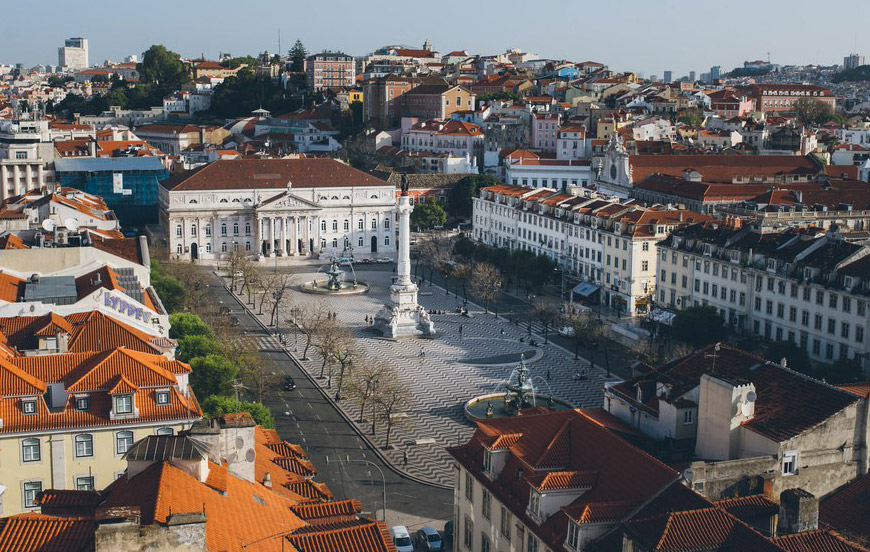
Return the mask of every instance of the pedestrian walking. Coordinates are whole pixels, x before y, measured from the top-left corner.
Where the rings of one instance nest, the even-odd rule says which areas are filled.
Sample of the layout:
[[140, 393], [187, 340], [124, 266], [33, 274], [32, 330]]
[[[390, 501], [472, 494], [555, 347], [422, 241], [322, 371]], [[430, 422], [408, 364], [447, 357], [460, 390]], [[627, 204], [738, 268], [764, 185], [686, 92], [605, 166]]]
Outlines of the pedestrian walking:
[[551, 379], [551, 374], [549, 368], [546, 373], [546, 377], [547, 381], [550, 381]]
[[503, 329], [501, 329], [500, 332], [501, 337], [503, 338], [505, 334], [505, 330]]
[[463, 326], [461, 323], [458, 328], [459, 333], [460, 337], [463, 335]]
[[408, 456], [407, 451], [403, 451], [402, 463], [403, 467], [406, 467], [408, 463]]
[[425, 355], [424, 349], [421, 346], [419, 354], [420, 357], [424, 357]]

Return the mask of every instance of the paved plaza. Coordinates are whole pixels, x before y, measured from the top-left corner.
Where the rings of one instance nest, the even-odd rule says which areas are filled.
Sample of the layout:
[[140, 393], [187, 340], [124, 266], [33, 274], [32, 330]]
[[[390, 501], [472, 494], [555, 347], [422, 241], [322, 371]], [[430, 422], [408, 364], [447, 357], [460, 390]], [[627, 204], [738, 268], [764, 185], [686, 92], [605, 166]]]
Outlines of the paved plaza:
[[[394, 466], [410, 475], [445, 486], [452, 486], [453, 471], [450, 458], [443, 448], [468, 440], [474, 428], [464, 415], [462, 406], [474, 396], [501, 391], [505, 382], [523, 354], [531, 371], [535, 386], [545, 394], [550, 393], [579, 407], [596, 407], [602, 405], [602, 387], [606, 378], [603, 370], [593, 369], [585, 381], [574, 378], [576, 371], [590, 367], [585, 360], [573, 360], [573, 355], [552, 344], [536, 347], [530, 346], [525, 322], [513, 325], [470, 303], [471, 319], [454, 312], [461, 300], [445, 294], [443, 289], [426, 285], [420, 289], [419, 303], [429, 311], [446, 311], [431, 315], [439, 335], [433, 339], [413, 339], [394, 341], [381, 338], [365, 322], [366, 316], [374, 314], [389, 298], [390, 270], [359, 270], [359, 278], [372, 285], [368, 294], [348, 296], [326, 296], [305, 294], [294, 289], [291, 301], [295, 305], [321, 302], [357, 335], [364, 358], [386, 362], [394, 365], [410, 391], [406, 405], [407, 423], [394, 430], [392, 442], [397, 448], [382, 452]], [[299, 362], [319, 385], [326, 386], [327, 380], [316, 380], [322, 363], [313, 345], [309, 351], [310, 360]], [[298, 282], [309, 281], [314, 277], [318, 265], [294, 268]], [[353, 421], [359, 417], [359, 406], [346, 398], [339, 404]], [[369, 437], [376, 446], [384, 445], [386, 437], [382, 426], [376, 435]], [[292, 332], [281, 329], [288, 337], [288, 347], [293, 351], [294, 339]], [[372, 424], [363, 423], [359, 430], [368, 433]], [[300, 334], [298, 359], [303, 349], [304, 336]], [[275, 342], [262, 343], [260, 348], [275, 348]], [[533, 333], [533, 338], [542, 344], [544, 339]], [[408, 458], [407, 466], [402, 460], [405, 451]], [[260, 319], [268, 323], [268, 316]]]

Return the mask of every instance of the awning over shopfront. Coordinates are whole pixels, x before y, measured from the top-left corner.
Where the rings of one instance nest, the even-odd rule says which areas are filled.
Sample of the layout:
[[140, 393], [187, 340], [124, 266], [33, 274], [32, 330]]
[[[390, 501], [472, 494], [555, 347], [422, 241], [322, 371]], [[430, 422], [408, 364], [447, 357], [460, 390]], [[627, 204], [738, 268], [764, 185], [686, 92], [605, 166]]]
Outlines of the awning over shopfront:
[[586, 282], [582, 282], [573, 288], [572, 292], [581, 295], [585, 297], [589, 297], [597, 291], [599, 290], [599, 286]]

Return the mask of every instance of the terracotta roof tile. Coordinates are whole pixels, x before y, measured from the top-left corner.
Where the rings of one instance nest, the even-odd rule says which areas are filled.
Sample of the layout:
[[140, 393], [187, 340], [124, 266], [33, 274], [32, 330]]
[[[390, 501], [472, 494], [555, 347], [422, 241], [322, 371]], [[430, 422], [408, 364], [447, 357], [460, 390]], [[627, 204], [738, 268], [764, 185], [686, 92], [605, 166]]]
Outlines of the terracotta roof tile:
[[97, 525], [93, 520], [75, 517], [62, 517], [32, 513], [0, 519], [0, 549], [4, 552], [81, 552], [93, 550], [94, 531]]
[[842, 536], [832, 531], [817, 530], [804, 532], [791, 535], [780, 536], [773, 539], [776, 545], [787, 552], [867, 552], [868, 549], [855, 543], [849, 541]]
[[866, 539], [870, 539], [870, 475], [865, 474], [831, 494], [820, 503], [819, 510], [819, 519], [822, 523], [845, 533]]

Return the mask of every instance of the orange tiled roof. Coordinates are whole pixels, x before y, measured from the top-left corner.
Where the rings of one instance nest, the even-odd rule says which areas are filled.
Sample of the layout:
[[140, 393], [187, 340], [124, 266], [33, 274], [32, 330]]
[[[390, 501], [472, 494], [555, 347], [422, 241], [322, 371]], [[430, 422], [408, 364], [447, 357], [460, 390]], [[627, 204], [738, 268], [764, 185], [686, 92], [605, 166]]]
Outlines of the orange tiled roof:
[[20, 297], [23, 297], [24, 289], [24, 280], [18, 278], [9, 274], [0, 272], [0, 300], [10, 302], [17, 302]]
[[91, 519], [75, 517], [63, 517], [31, 513], [0, 519], [0, 549], [4, 552], [82, 552], [93, 549], [93, 538], [97, 523]]
[[568, 471], [549, 471], [529, 478], [531, 485], [540, 491], [563, 490], [577, 488], [590, 488], [594, 485], [598, 475], [597, 470], [570, 470]]
[[773, 540], [776, 545], [787, 552], [867, 552], [867, 548], [847, 540], [837, 533], [832, 531], [818, 530], [800, 533], [775, 537]]
[[301, 551], [335, 552], [354, 551], [379, 552], [395, 552], [395, 547], [385, 525], [381, 522], [375, 522], [367, 520], [356, 520], [358, 521], [334, 524], [330, 526], [318, 526], [319, 531], [309, 533], [308, 528], [299, 531], [286, 537], [291, 544]]
[[362, 503], [356, 499], [349, 499], [314, 503], [297, 504], [291, 508], [292, 512], [305, 521], [312, 524], [323, 524], [354, 520], [362, 510]]
[[870, 475], [865, 474], [830, 495], [821, 502], [819, 508], [819, 520], [824, 524], [846, 533], [864, 538], [870, 539], [870, 489]]

